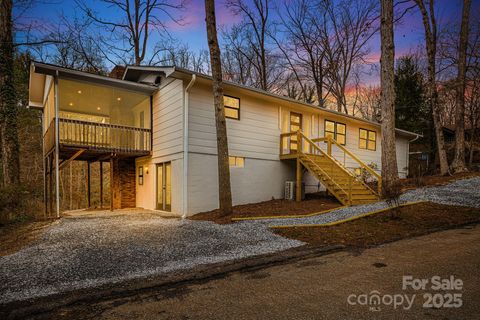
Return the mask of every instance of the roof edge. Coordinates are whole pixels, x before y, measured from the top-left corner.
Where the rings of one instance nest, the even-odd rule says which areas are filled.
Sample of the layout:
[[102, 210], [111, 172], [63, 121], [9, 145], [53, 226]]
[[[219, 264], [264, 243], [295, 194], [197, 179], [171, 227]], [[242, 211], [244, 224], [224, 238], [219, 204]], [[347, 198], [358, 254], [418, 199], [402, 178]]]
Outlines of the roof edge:
[[48, 75], [57, 75], [64, 78], [75, 80], [81, 80], [106, 85], [114, 86], [129, 90], [150, 94], [157, 90], [157, 87], [133, 82], [90, 73], [67, 68], [56, 65], [33, 61], [31, 63], [31, 72]]
[[[336, 115], [345, 117], [370, 124], [370, 125], [381, 126], [381, 123], [361, 118], [343, 113], [333, 110], [319, 107], [309, 103], [304, 102], [288, 97], [272, 93], [259, 89], [248, 86], [243, 85], [227, 80], [222, 81], [231, 86], [237, 87], [242, 89], [251, 91], [259, 94], [263, 94], [271, 97], [283, 100], [288, 102], [315, 109], [316, 110], [327, 112]], [[209, 80], [214, 80], [211, 76], [175, 66], [171, 67], [170, 66], [166, 68], [173, 68], [174, 72], [176, 71], [182, 73], [199, 76]], [[413, 137], [423, 137], [423, 135], [405, 130], [403, 129], [395, 128], [396, 133], [406, 136]]]

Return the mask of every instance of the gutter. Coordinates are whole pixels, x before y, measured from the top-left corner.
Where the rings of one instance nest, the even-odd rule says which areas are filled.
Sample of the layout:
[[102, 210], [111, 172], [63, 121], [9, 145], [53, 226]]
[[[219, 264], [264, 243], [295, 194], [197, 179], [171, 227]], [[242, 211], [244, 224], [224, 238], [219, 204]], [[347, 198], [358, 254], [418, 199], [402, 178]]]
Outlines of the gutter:
[[409, 161], [410, 149], [410, 143], [411, 143], [417, 140], [421, 137], [423, 137], [423, 135], [421, 135], [417, 134], [414, 139], [408, 140], [407, 149], [406, 159], [407, 167], [407, 177], [410, 173], [410, 165]]
[[188, 114], [189, 110], [189, 91], [194, 84], [196, 80], [196, 75], [192, 73], [192, 78], [185, 89], [184, 98], [184, 132], [183, 136], [184, 142], [183, 149], [183, 208], [182, 219], [185, 219], [187, 215], [188, 203], [188, 157], [189, 135], [189, 128], [188, 124], [189, 120]]

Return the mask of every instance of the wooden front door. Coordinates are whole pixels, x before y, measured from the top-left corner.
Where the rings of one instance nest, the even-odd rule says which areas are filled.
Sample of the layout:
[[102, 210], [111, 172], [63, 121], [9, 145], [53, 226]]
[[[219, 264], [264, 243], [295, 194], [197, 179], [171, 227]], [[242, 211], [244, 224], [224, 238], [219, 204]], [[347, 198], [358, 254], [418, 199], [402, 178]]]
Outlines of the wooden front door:
[[[302, 114], [293, 112], [290, 112], [290, 132], [297, 132], [298, 130], [302, 130]], [[297, 137], [296, 135], [292, 135], [290, 141], [290, 151], [293, 153], [297, 152], [298, 148], [298, 144]]]
[[161, 164], [157, 164], [156, 168], [157, 174], [157, 183], [156, 190], [157, 188], [156, 205], [156, 210], [171, 211], [171, 202], [172, 198], [171, 189], [171, 162], [166, 162]]

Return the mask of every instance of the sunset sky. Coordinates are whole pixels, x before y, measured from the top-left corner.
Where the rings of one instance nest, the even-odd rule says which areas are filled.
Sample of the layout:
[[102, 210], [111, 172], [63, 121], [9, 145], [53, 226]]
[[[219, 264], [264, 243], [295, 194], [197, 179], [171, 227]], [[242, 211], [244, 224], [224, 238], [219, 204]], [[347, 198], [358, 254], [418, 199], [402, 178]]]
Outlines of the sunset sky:
[[[200, 0], [189, 0], [186, 4], [186, 10], [177, 15], [184, 17], [182, 26], [171, 21], [167, 23], [172, 36], [186, 44], [192, 49], [207, 49], [204, 7], [204, 2]], [[395, 33], [396, 57], [400, 56], [423, 47], [423, 27], [419, 11], [415, 8], [405, 15], [401, 22], [396, 26]], [[50, 23], [57, 20], [60, 14], [70, 18], [80, 14], [74, 0], [51, 0], [44, 2], [39, 2], [20, 17], [23, 22], [38, 20], [40, 24]], [[439, 29], [443, 26], [460, 21], [463, 1], [459, 0], [436, 0], [436, 12]], [[240, 21], [240, 17], [233, 14], [225, 5], [225, 0], [219, 0], [217, 4], [217, 23], [222, 26], [229, 26]], [[380, 44], [379, 33], [370, 40], [369, 46], [371, 51], [367, 61], [378, 65], [380, 53]], [[99, 12], [103, 17], [113, 19], [115, 12], [107, 8], [104, 4], [94, 0], [89, 0], [90, 6]], [[480, 0], [473, 0], [471, 21], [478, 19], [480, 11]], [[368, 82], [375, 83], [377, 76], [373, 74]], [[414, 1], [403, 6], [407, 7], [412, 5]], [[278, 13], [274, 9], [273, 18]], [[277, 0], [272, 3], [282, 3]]]

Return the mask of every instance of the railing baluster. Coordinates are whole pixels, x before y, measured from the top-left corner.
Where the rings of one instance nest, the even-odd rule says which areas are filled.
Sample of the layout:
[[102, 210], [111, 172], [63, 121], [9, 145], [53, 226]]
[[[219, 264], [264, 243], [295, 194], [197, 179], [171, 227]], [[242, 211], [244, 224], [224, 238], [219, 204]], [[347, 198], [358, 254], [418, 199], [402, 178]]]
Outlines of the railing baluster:
[[[78, 146], [87, 146], [95, 148], [111, 149], [115, 151], [135, 152], [136, 151], [149, 151], [151, 148], [151, 129], [132, 127], [120, 125], [97, 123], [72, 119], [59, 119], [60, 131], [60, 138], [63, 143], [69, 143]], [[55, 140], [54, 122], [53, 120], [44, 135], [45, 143], [45, 153], [52, 146]]]

